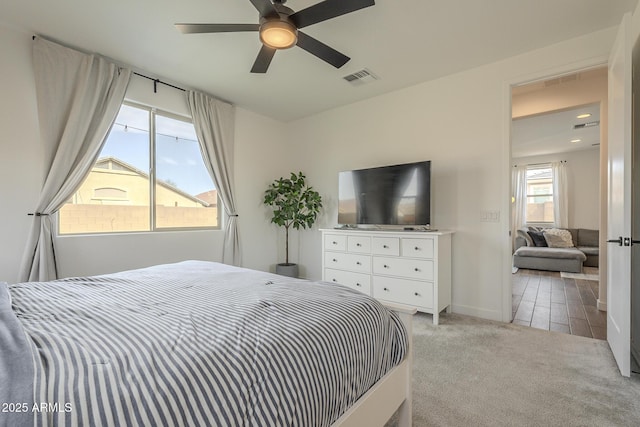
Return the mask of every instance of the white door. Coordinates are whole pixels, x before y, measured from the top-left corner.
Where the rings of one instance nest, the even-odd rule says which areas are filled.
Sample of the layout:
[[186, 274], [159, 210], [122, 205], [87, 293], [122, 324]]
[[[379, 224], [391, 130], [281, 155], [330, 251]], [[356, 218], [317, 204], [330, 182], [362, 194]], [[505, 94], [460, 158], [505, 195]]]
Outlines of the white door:
[[633, 119], [632, 134], [632, 152], [633, 156], [632, 179], [632, 233], [631, 262], [631, 342], [631, 372], [640, 373], [640, 43], [635, 43], [632, 54], [632, 89], [633, 94], [632, 109]]
[[[632, 160], [631, 153], [632, 141], [631, 137], [632, 127], [632, 61], [631, 18], [628, 13], [624, 18], [621, 25], [609, 59], [608, 128], [608, 225], [607, 236], [608, 242], [607, 270], [607, 338], [622, 375], [630, 377], [630, 343], [631, 249], [627, 240], [631, 235], [631, 172]], [[619, 239], [619, 243], [614, 242]]]

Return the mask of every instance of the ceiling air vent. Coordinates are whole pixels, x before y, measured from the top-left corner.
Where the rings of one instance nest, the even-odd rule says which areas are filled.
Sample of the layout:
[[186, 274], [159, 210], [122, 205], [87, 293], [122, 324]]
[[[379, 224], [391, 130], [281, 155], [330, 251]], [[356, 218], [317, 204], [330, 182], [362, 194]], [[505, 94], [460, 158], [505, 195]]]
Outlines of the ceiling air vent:
[[353, 85], [362, 85], [379, 79], [379, 77], [374, 74], [369, 70], [365, 68], [361, 70], [343, 77], [343, 79]]
[[572, 82], [578, 80], [579, 76], [577, 73], [576, 74], [572, 74], [564, 76], [551, 79], [544, 81], [544, 85], [545, 87], [549, 87], [557, 85], [563, 83], [567, 83]]
[[573, 129], [580, 129], [590, 127], [598, 126], [600, 122], [601, 121], [593, 121], [591, 122], [587, 122], [582, 124], [578, 124], [574, 125]]

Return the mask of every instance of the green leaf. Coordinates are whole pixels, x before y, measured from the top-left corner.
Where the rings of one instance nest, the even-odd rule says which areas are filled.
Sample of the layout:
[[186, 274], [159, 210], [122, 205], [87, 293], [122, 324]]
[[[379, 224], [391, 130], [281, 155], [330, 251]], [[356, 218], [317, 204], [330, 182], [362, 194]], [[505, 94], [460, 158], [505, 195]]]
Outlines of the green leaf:
[[[264, 194], [263, 203], [273, 208], [273, 214], [271, 220], [274, 224], [288, 228], [292, 227], [297, 230], [301, 228], [311, 228], [315, 222], [322, 206], [322, 199], [319, 193], [315, 191], [312, 187], [307, 185], [305, 180], [306, 176], [301, 171], [297, 173], [291, 172], [289, 179], [282, 177], [273, 181], [268, 187]], [[288, 260], [288, 252], [286, 255]]]

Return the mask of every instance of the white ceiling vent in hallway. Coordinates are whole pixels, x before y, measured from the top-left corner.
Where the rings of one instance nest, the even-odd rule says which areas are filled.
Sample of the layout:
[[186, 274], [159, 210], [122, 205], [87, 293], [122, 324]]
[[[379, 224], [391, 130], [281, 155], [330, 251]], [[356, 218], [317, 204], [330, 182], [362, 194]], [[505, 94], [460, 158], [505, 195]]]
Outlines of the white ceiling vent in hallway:
[[366, 68], [348, 75], [342, 78], [354, 86], [366, 84], [379, 79], [380, 78], [369, 70]]
[[563, 84], [575, 81], [580, 80], [581, 74], [579, 73], [574, 73], [576, 74], [572, 74], [560, 77], [547, 80], [544, 82], [544, 86], [547, 87], [554, 86], [559, 84]]

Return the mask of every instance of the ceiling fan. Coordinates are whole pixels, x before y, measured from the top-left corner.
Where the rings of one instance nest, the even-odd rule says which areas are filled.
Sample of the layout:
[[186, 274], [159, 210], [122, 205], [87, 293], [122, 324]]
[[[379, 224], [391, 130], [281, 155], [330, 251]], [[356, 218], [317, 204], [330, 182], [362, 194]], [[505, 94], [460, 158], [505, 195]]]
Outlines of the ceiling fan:
[[178, 30], [185, 34], [257, 31], [263, 44], [251, 69], [251, 73], [266, 73], [276, 50], [287, 49], [296, 45], [337, 68], [343, 66], [350, 58], [312, 37], [298, 30], [299, 29], [361, 9], [375, 5], [374, 0], [326, 0], [297, 12], [283, 5], [287, 0], [253, 0], [249, 0], [259, 12], [259, 24], [187, 24], [183, 23], [175, 24]]

